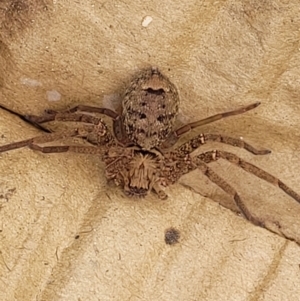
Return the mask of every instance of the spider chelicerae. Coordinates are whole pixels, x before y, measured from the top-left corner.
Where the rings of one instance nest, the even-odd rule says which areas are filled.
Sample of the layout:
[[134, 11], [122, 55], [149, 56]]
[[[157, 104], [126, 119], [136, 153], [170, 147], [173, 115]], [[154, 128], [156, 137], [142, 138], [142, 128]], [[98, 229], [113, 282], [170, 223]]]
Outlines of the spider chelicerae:
[[[122, 187], [126, 195], [136, 197], [144, 197], [153, 190], [161, 200], [168, 197], [162, 188], [177, 182], [181, 176], [197, 169], [232, 197], [243, 216], [258, 226], [265, 227], [265, 222], [252, 214], [236, 190], [209, 167], [209, 163], [222, 159], [226, 160], [240, 167], [246, 171], [278, 187], [300, 204], [300, 195], [277, 178], [258, 167], [242, 159], [233, 153], [221, 150], [210, 150], [193, 157], [192, 152], [208, 142], [214, 141], [245, 149], [255, 155], [261, 155], [270, 154], [269, 150], [264, 149], [260, 150], [252, 146], [243, 140], [222, 135], [207, 133], [201, 133], [181, 145], [177, 145], [178, 138], [194, 128], [227, 117], [244, 113], [257, 107], [259, 102], [231, 111], [215, 115], [174, 129], [179, 105], [179, 97], [176, 87], [156, 68], [148, 68], [139, 72], [128, 85], [123, 96], [121, 105], [116, 111], [109, 109], [82, 105], [63, 111], [48, 110], [41, 116], [28, 115], [24, 117], [28, 121], [39, 126], [44, 123], [52, 121], [77, 122], [77, 127], [66, 131], [50, 133], [22, 141], [0, 146], [0, 153], [27, 146], [31, 149], [45, 153], [73, 152], [78, 153], [99, 155], [105, 163], [105, 171], [107, 179], [114, 181], [116, 185]], [[42, 144], [68, 138], [70, 137], [78, 137], [88, 140], [92, 145], [80, 145], [40, 146]], [[113, 122], [112, 132], [97, 114], [103, 114], [112, 118]]]

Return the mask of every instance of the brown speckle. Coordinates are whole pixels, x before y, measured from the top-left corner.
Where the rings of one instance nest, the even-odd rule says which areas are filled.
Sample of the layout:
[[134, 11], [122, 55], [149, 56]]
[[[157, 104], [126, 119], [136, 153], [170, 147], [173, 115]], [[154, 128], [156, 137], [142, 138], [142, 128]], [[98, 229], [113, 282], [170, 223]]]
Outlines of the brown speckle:
[[171, 245], [173, 245], [179, 242], [180, 236], [180, 231], [172, 227], [171, 227], [165, 230], [165, 243]]

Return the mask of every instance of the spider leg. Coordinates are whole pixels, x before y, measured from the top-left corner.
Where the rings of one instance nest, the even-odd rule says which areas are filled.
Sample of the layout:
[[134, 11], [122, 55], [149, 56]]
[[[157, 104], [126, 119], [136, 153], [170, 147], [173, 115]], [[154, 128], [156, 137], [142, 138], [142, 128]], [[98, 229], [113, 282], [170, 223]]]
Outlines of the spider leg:
[[67, 131], [60, 133], [52, 133], [46, 134], [28, 139], [12, 143], [5, 145], [0, 146], [0, 153], [3, 152], [20, 148], [27, 146], [31, 147], [34, 144], [51, 142], [56, 140], [65, 139], [65, 138], [78, 136], [78, 130], [76, 129], [74, 130]]
[[70, 146], [66, 145], [60, 146], [40, 146], [36, 144], [30, 144], [29, 147], [34, 150], [39, 151], [43, 153], [55, 153], [68, 152], [68, 151], [76, 153], [87, 154], [94, 154], [92, 155], [98, 154], [103, 155], [104, 151], [102, 148], [91, 146]]
[[260, 102], [255, 102], [255, 103], [242, 107], [238, 109], [222, 113], [217, 114], [201, 120], [184, 125], [171, 133], [163, 144], [163, 148], [168, 148], [173, 146], [178, 140], [182, 135], [190, 131], [195, 128], [199, 127], [203, 125], [211, 123], [227, 117], [242, 114], [246, 112], [255, 108], [260, 105]]
[[30, 122], [35, 123], [42, 123], [57, 120], [57, 116], [61, 116], [58, 118], [62, 118], [62, 116], [66, 116], [77, 112], [96, 113], [102, 114], [107, 116], [113, 119], [113, 120], [117, 120], [119, 118], [119, 114], [112, 110], [105, 108], [94, 107], [92, 106], [78, 105], [78, 106], [71, 108], [71, 109], [59, 112], [54, 110], [46, 110], [44, 114], [40, 116], [30, 115], [25, 115], [24, 118]]
[[103, 122], [101, 118], [90, 115], [89, 115], [82, 113], [77, 114], [75, 113], [62, 113], [60, 112], [56, 114], [55, 119], [57, 121], [79, 122], [97, 125], [98, 124], [102, 123], [103, 125]]
[[[6, 145], [0, 146], [0, 153], [3, 152], [28, 146], [29, 148], [43, 152], [64, 152], [68, 151], [81, 152], [85, 148], [83, 147], [76, 146], [50, 146], [42, 147], [37, 144], [47, 143], [72, 137], [88, 138], [92, 135], [94, 135], [95, 144], [100, 145], [110, 142], [112, 138], [106, 126], [100, 118], [82, 114], [82, 116], [78, 113], [78, 121], [86, 122], [91, 124], [81, 126], [80, 128], [69, 130], [59, 133], [50, 133], [24, 140], [12, 143]], [[93, 153], [97, 153], [99, 152], [92, 151], [92, 147], [85, 147], [88, 149]], [[71, 121], [75, 121], [72, 115], [69, 114], [68, 117], [70, 117]], [[89, 151], [85, 151], [85, 153], [89, 153]], [[76, 147], [79, 149], [75, 150]]]
[[50, 130], [35, 122], [32, 122], [26, 119], [23, 115], [8, 108], [0, 104], [0, 108], [12, 114], [17, 116], [24, 121], [28, 123], [36, 128], [37, 128], [45, 132], [50, 133], [52, 132]]
[[77, 145], [71, 146], [66, 145], [56, 146], [40, 146], [39, 144], [47, 143], [72, 137], [79, 137], [83, 138], [87, 136], [92, 130], [91, 126], [90, 128], [85, 127], [85, 130], [83, 131], [77, 129], [63, 132], [61, 133], [56, 133], [46, 134], [29, 139], [9, 144], [0, 146], [0, 153], [3, 152], [28, 146], [30, 149], [42, 152], [43, 153], [57, 153], [71, 151], [71, 152], [89, 154], [103, 154], [104, 149], [100, 147], [88, 146], [75, 146]]
[[265, 225], [263, 221], [256, 217], [251, 214], [251, 213], [235, 189], [221, 177], [217, 174], [203, 161], [202, 160], [200, 156], [197, 156], [193, 161], [198, 168], [206, 176], [214, 183], [231, 196], [232, 196], [237, 206], [240, 210], [243, 216], [250, 221], [256, 225], [263, 227], [265, 227]]
[[68, 113], [66, 114], [62, 113], [58, 113], [56, 116], [56, 121], [80, 122], [89, 124], [81, 127], [85, 129], [90, 134], [83, 136], [83, 137], [87, 139], [90, 143], [98, 145], [103, 144], [103, 140], [107, 143], [112, 140], [112, 136], [107, 127], [104, 123], [101, 118], [90, 115], [88, 115], [81, 113], [75, 114], [77, 113]]
[[168, 198], [168, 195], [163, 191], [158, 183], [154, 183], [154, 184], [152, 188], [158, 196], [160, 199], [164, 200]]
[[295, 200], [300, 204], [300, 195], [293, 190], [284, 183], [279, 179], [260, 168], [240, 158], [236, 155], [232, 153], [224, 151], [215, 150], [213, 151], [209, 151], [199, 155], [197, 158], [206, 163], [210, 163], [210, 162], [218, 160], [220, 158], [224, 159], [242, 168], [246, 171], [278, 187]]
[[192, 139], [176, 148], [175, 151], [184, 154], [189, 154], [204, 144], [208, 141], [218, 142], [230, 145], [237, 147], [242, 148], [256, 155], [263, 155], [271, 153], [271, 151], [266, 149], [257, 149], [248, 143], [241, 139], [221, 135], [217, 134], [204, 134], [202, 133], [193, 138]]
[[178, 138], [179, 137], [191, 130], [197, 127], [225, 118], [231, 116], [242, 114], [246, 112], [255, 108], [260, 105], [260, 102], [255, 102], [255, 103], [242, 107], [241, 108], [226, 112], [217, 114], [206, 118], [195, 122], [189, 123], [175, 130], [175, 134]]

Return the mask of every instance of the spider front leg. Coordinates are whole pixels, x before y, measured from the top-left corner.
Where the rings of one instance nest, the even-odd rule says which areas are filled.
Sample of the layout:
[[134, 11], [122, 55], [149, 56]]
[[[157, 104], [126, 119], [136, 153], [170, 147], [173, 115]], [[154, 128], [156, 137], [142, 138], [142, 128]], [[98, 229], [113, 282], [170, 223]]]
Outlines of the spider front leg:
[[100, 118], [94, 117], [89, 115], [77, 114], [68, 114], [68, 118], [63, 120], [72, 121], [79, 121], [84, 122], [90, 124], [83, 125], [79, 128], [59, 133], [53, 133], [47, 134], [1, 146], [0, 147], [0, 153], [11, 150], [21, 148], [27, 146], [32, 149], [45, 153], [54, 153], [71, 151], [79, 153], [99, 154], [103, 152], [103, 149], [100, 147], [86, 146], [70, 146], [66, 145], [58, 146], [39, 146], [39, 144], [42, 144], [72, 137], [89, 138], [92, 134], [95, 139], [95, 144], [99, 146], [103, 146], [104, 144], [108, 144], [112, 141], [112, 137], [106, 126]]
[[168, 148], [174, 145], [178, 140], [181, 136], [195, 128], [217, 121], [224, 118], [236, 115], [242, 114], [246, 112], [255, 108], [260, 105], [260, 102], [255, 102], [255, 103], [230, 111], [221, 113], [199, 120], [198, 121], [186, 124], [174, 131], [167, 137], [167, 139], [163, 145], [163, 148]]
[[58, 133], [48, 134], [17, 142], [1, 146], [0, 147], [0, 153], [15, 149], [21, 148], [26, 146], [33, 150], [35, 150], [44, 153], [55, 153], [68, 152], [68, 151], [77, 153], [92, 154], [99, 154], [103, 155], [105, 151], [102, 147], [86, 146], [75, 145], [45, 146], [38, 145], [41, 144], [55, 141], [72, 137], [85, 137], [83, 134], [79, 134], [77, 130], [73, 130], [75, 131], [70, 131], [62, 133]]
[[241, 139], [231, 137], [217, 134], [211, 134], [209, 133], [205, 134], [201, 133], [187, 142], [181, 145], [174, 150], [177, 152], [180, 156], [180, 154], [184, 154], [184, 155], [192, 153], [194, 151], [202, 145], [206, 144], [207, 141], [217, 142], [237, 147], [242, 148], [256, 155], [265, 155], [271, 153], [271, 151], [267, 149], [258, 149], [254, 147], [245, 141]]
[[119, 114], [112, 110], [106, 108], [102, 108], [89, 106], [80, 105], [68, 110], [60, 112], [52, 110], [46, 110], [43, 116], [39, 116], [31, 115], [27, 115], [22, 118], [38, 127], [42, 123], [48, 122], [56, 120], [57, 121], [85, 122], [92, 123], [90, 120], [97, 117], [84, 113], [97, 113], [105, 115], [113, 119], [113, 131], [116, 138], [123, 146], [127, 146], [132, 145], [132, 143], [127, 136], [123, 125], [123, 121]]
[[35, 124], [37, 123], [38, 124], [47, 122], [57, 120], [60, 118], [62, 119], [65, 115], [67, 118], [69, 114], [73, 115], [73, 113], [80, 112], [85, 113], [83, 112], [90, 113], [97, 113], [105, 115], [113, 119], [113, 120], [117, 120], [119, 118], [119, 114], [112, 110], [105, 108], [94, 107], [92, 106], [79, 105], [69, 109], [61, 112], [53, 110], [46, 110], [43, 115], [39, 116], [33, 115], [25, 115], [24, 118], [28, 121]]
[[73, 137], [78, 136], [78, 132], [75, 128], [74, 130], [67, 131], [60, 133], [52, 133], [46, 134], [28, 139], [12, 143], [5, 145], [0, 146], [0, 153], [28, 146], [29, 148], [33, 148], [34, 150], [35, 145], [39, 143], [46, 143], [71, 137]]
[[71, 152], [84, 154], [88, 154], [97, 155], [95, 154], [103, 155], [105, 151], [101, 148], [100, 147], [88, 146], [82, 146], [78, 145], [78, 146], [73, 145], [53, 146], [42, 146], [35, 144], [31, 144], [29, 147], [34, 150], [44, 153], [54, 153]]

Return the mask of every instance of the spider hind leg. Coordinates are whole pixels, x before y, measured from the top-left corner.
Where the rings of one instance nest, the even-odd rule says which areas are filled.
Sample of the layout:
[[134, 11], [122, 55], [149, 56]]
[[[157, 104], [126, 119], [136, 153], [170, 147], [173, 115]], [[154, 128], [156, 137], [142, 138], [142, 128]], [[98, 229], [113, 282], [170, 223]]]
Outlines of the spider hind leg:
[[[247, 206], [243, 201], [235, 189], [227, 182], [210, 168], [206, 163], [208, 163], [206, 159], [206, 162], [198, 156], [194, 161], [200, 171], [214, 183], [218, 186], [233, 198], [242, 215], [254, 224], [261, 227], [265, 227], [265, 226], [264, 222], [260, 219], [254, 216], [247, 207]], [[211, 161], [215, 161], [214, 155], [215, 155], [212, 151], [211, 153], [212, 157]]]
[[232, 153], [218, 150], [211, 151], [205, 152], [197, 156], [193, 159], [193, 163], [201, 170], [204, 175], [208, 177], [211, 181], [217, 185], [234, 199], [235, 203], [244, 217], [254, 224], [261, 227], [265, 228], [272, 232], [292, 241], [295, 241], [295, 239], [286, 234], [281, 231], [281, 227], [279, 222], [272, 222], [267, 220], [263, 220], [253, 215], [247, 207], [235, 189], [228, 183], [211, 169], [207, 164], [208, 164], [221, 158], [242, 168], [246, 171], [278, 187], [300, 204], [300, 195], [293, 190], [277, 178], [256, 166], [240, 158], [236, 155]]
[[209, 151], [201, 154], [197, 157], [202, 161], [208, 163], [215, 161], [221, 158], [241, 168], [257, 177], [262, 179], [270, 183], [279, 188], [296, 201], [300, 204], [300, 195], [293, 190], [284, 183], [281, 180], [260, 168], [242, 159], [236, 155], [230, 152], [223, 151], [217, 150]]

